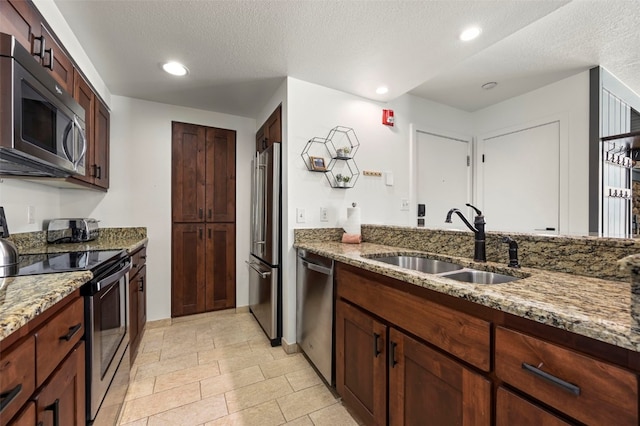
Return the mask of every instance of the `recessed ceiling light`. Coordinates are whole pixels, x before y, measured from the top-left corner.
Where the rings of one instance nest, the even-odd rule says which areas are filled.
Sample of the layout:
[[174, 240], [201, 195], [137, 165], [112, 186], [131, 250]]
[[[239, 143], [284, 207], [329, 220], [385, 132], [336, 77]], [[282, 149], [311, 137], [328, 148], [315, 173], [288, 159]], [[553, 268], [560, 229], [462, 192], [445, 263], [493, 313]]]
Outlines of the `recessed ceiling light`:
[[188, 73], [188, 69], [183, 65], [177, 62], [168, 62], [162, 65], [162, 67], [167, 73], [178, 76], [183, 76], [187, 74]]
[[479, 27], [472, 27], [463, 31], [460, 35], [460, 40], [465, 41], [469, 41], [474, 39], [478, 37], [482, 31]]
[[480, 87], [486, 90], [490, 90], [496, 87], [499, 84], [496, 82], [488, 82], [484, 84]]
[[376, 89], [376, 93], [382, 95], [382, 94], [386, 94], [388, 92], [388, 88], [385, 86], [381, 86]]

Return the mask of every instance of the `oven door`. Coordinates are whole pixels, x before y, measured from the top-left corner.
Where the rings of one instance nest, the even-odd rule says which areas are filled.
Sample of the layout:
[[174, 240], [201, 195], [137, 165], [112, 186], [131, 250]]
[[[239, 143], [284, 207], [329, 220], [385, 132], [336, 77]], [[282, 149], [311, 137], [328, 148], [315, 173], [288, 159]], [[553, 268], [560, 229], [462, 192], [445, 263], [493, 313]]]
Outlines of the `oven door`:
[[129, 262], [125, 261], [120, 263], [103, 277], [98, 277], [92, 284], [92, 294], [85, 297], [86, 310], [85, 310], [87, 329], [87, 394], [87, 414], [90, 420], [94, 419], [127, 348], [129, 342], [127, 314], [128, 310], [127, 297]]

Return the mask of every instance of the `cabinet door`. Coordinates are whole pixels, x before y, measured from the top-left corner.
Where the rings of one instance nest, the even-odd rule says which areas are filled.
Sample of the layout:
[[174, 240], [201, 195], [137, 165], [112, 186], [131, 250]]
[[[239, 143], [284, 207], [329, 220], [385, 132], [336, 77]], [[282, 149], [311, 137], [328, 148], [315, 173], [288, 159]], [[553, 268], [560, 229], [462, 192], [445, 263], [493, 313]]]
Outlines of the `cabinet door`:
[[76, 178], [85, 182], [93, 183], [96, 172], [95, 163], [93, 159], [94, 152], [93, 148], [94, 142], [94, 134], [95, 96], [89, 85], [79, 73], [74, 69], [74, 86], [73, 93], [74, 99], [85, 109], [85, 136], [87, 140], [87, 147], [85, 155], [85, 160], [84, 164], [86, 169], [85, 176], [73, 176]]
[[205, 228], [204, 224], [173, 224], [172, 252], [172, 317], [187, 315], [205, 312], [205, 253], [204, 234]]
[[20, 344], [9, 351], [3, 349], [0, 355], [0, 401], [2, 401], [2, 408], [0, 411], [0, 424], [4, 424], [17, 413], [36, 388], [35, 359], [36, 354], [34, 337], [31, 336]]
[[0, 0], [0, 32], [13, 35], [15, 36], [17, 41], [30, 52], [34, 53], [34, 47], [39, 53], [41, 44], [38, 40], [33, 39], [40, 36], [40, 20], [34, 12], [29, 2], [22, 0]]
[[336, 387], [344, 402], [368, 425], [386, 425], [387, 417], [386, 405], [387, 397], [386, 391], [387, 357], [386, 345], [387, 337], [387, 330], [386, 326], [354, 307], [338, 299], [336, 303]]
[[527, 426], [569, 426], [569, 424], [556, 416], [536, 405], [516, 395], [502, 387], [497, 390], [496, 413], [496, 426], [508, 426], [512, 425]]
[[94, 184], [104, 189], [109, 189], [110, 164], [109, 159], [110, 133], [110, 113], [106, 106], [96, 97], [96, 102], [94, 122], [93, 155], [93, 161], [95, 165], [95, 172]]
[[267, 144], [266, 148], [271, 145], [275, 142], [282, 142], [281, 117], [281, 106], [278, 106], [274, 111], [267, 121], [265, 125], [266, 126]]
[[45, 42], [45, 53], [42, 59], [42, 64], [65, 91], [71, 93], [73, 88], [73, 65], [66, 53], [55, 40], [49, 29], [43, 24], [41, 24], [41, 34]]
[[29, 402], [25, 407], [23, 411], [13, 420], [7, 426], [36, 426], [36, 407], [34, 402]]
[[444, 355], [413, 339], [391, 327], [389, 337], [389, 425], [489, 425], [491, 418], [491, 383], [483, 377], [475, 373]]
[[205, 195], [205, 157], [204, 153], [205, 141], [205, 127], [183, 123], [173, 122], [172, 127], [172, 222], [199, 222], [204, 221]]
[[228, 224], [221, 223], [217, 224], [207, 224], [206, 229], [207, 233], [206, 246], [206, 310], [208, 311], [235, 307], [235, 288], [236, 284], [235, 273], [235, 224]]
[[147, 289], [146, 287], [147, 283], [146, 278], [146, 266], [143, 266], [138, 275], [137, 280], [137, 288], [138, 292], [137, 299], [137, 331], [139, 335], [142, 335], [146, 322], [147, 307], [146, 302], [146, 293]]
[[266, 123], [257, 131], [256, 136], [256, 151], [259, 152], [263, 151], [267, 146], [268, 138], [267, 140], [266, 132], [265, 127], [266, 129]]
[[86, 425], [85, 388], [85, 363], [84, 344], [82, 340], [70, 353], [66, 359], [58, 368], [45, 384], [38, 395], [34, 398], [36, 403], [38, 424], [45, 426], [54, 425], [77, 426]]
[[138, 334], [138, 293], [139, 295], [138, 286], [138, 273], [130, 279], [129, 286], [129, 323], [130, 355], [132, 364], [135, 357], [139, 343]]
[[235, 222], [236, 160], [236, 131], [212, 128], [206, 128], [206, 222]]

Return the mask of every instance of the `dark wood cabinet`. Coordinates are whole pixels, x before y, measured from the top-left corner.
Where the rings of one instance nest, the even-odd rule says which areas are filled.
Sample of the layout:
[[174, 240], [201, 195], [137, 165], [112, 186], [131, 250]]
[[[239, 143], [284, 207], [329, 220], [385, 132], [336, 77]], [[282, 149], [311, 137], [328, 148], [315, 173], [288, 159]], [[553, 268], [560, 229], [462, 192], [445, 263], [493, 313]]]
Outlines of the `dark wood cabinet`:
[[82, 181], [98, 188], [106, 190], [109, 186], [109, 137], [110, 115], [106, 106], [102, 103], [86, 81], [77, 70], [74, 70], [74, 82], [73, 95], [76, 100], [85, 110], [85, 134], [87, 145], [85, 156], [85, 176], [75, 176], [72, 178]]
[[491, 425], [491, 382], [468, 368], [394, 328], [390, 328], [389, 339], [389, 425]]
[[36, 61], [40, 63], [53, 77], [62, 88], [70, 93], [73, 87], [73, 63], [50, 30], [41, 15], [29, 2], [22, 0], [0, 0], [0, 32], [14, 35], [17, 41], [31, 53]]
[[[36, 406], [34, 402], [29, 402], [22, 411], [13, 421], [8, 424], [8, 426], [32, 426], [36, 425], [37, 421], [36, 410]], [[1, 424], [5, 423], [0, 423]]]
[[501, 386], [497, 391], [496, 406], [496, 426], [509, 426], [513, 425], [524, 426], [569, 426], [570, 424], [541, 407], [518, 396]]
[[175, 122], [172, 128], [172, 317], [235, 307], [235, 247], [236, 131]]
[[82, 340], [71, 352], [61, 365], [57, 369], [35, 397], [37, 422], [44, 426], [53, 425], [78, 426], [86, 424], [85, 389], [85, 362], [84, 343]]
[[282, 142], [282, 128], [281, 105], [279, 105], [256, 133], [256, 151], [261, 152], [270, 146], [275, 142]]
[[144, 333], [147, 316], [147, 300], [146, 296], [147, 292], [146, 261], [146, 247], [143, 247], [131, 254], [132, 262], [132, 269], [130, 270], [129, 291], [129, 321], [130, 359], [132, 365], [135, 360], [140, 342]]
[[386, 409], [387, 339], [387, 327], [353, 306], [337, 299], [336, 304], [336, 387], [344, 402], [367, 424], [385, 425], [387, 416]]

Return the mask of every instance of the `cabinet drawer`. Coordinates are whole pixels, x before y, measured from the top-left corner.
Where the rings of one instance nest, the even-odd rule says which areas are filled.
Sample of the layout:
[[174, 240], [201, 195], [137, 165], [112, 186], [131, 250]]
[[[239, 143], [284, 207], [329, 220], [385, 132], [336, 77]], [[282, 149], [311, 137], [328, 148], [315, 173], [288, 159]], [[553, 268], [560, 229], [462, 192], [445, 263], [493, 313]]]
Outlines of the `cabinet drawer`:
[[512, 425], [525, 426], [537, 426], [541, 425], [548, 426], [569, 426], [570, 424], [539, 406], [520, 397], [502, 387], [497, 390], [496, 411], [496, 426], [508, 426]]
[[0, 362], [0, 403], [2, 407], [0, 410], [0, 424], [7, 424], [10, 418], [15, 415], [25, 402], [29, 399], [35, 388], [35, 342], [32, 336], [10, 351], [1, 353]]
[[84, 334], [84, 302], [83, 298], [78, 298], [71, 303], [47, 322], [46, 324], [35, 333], [36, 337], [37, 361], [36, 359], [37, 385], [40, 386], [56, 367], [72, 349]]
[[[37, 418], [36, 417], [36, 408], [34, 402], [29, 402], [26, 407], [8, 426], [32, 426], [36, 425]], [[6, 423], [0, 423], [1, 425]]]
[[146, 245], [143, 248], [133, 253], [131, 257], [132, 265], [131, 269], [129, 273], [130, 278], [133, 278], [146, 263]]
[[541, 401], [578, 420], [587, 424], [638, 425], [638, 381], [636, 375], [613, 365], [599, 361], [573, 351], [528, 335], [498, 327], [496, 331], [495, 349], [496, 353], [495, 368], [497, 377]]
[[490, 371], [490, 350], [491, 326], [489, 322], [435, 303], [413, 294], [407, 293], [340, 267], [337, 272], [338, 296], [350, 301], [407, 331], [461, 359], [485, 371]]

